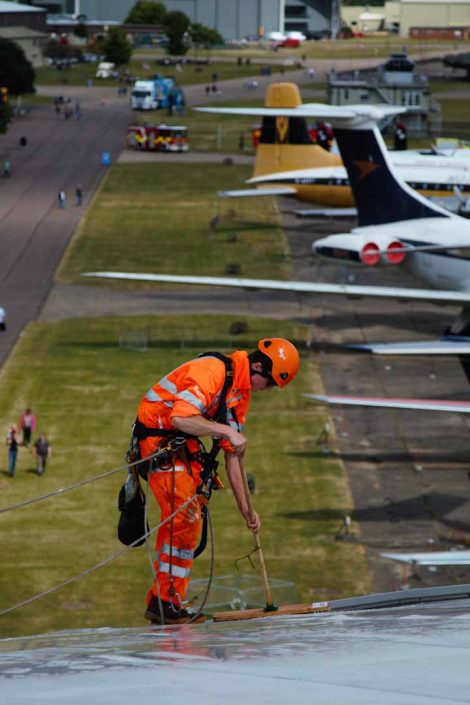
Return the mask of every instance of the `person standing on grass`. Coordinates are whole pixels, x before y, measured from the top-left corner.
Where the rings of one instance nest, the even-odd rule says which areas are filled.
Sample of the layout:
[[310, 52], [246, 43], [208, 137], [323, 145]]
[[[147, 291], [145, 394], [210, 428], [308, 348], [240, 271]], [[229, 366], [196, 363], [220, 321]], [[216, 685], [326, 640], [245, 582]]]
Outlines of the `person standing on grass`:
[[46, 461], [51, 455], [52, 450], [50, 445], [45, 434], [41, 433], [39, 437], [34, 444], [33, 452], [37, 461], [37, 475], [43, 475], [45, 471], [46, 467]]
[[21, 416], [19, 424], [23, 437], [23, 445], [27, 447], [29, 446], [31, 440], [31, 436], [35, 429], [36, 425], [36, 419], [30, 408], [27, 408]]
[[17, 458], [19, 445], [19, 439], [18, 428], [15, 424], [11, 424], [8, 431], [6, 439], [6, 443], [8, 450], [8, 472], [11, 478], [14, 476], [15, 472]]

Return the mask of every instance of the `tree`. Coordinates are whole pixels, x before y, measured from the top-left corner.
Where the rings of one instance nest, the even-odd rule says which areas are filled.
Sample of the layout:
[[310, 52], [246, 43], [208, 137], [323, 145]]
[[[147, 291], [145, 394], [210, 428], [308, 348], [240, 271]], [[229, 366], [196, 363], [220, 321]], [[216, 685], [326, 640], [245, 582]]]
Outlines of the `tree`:
[[154, 2], [151, 0], [139, 0], [130, 11], [125, 21], [125, 24], [144, 24], [151, 25], [162, 24], [166, 15], [166, 9], [162, 2]]
[[168, 53], [174, 55], [184, 55], [188, 50], [188, 45], [185, 41], [185, 36], [187, 33], [190, 26], [190, 20], [182, 11], [174, 11], [166, 14], [163, 25], [168, 39]]
[[44, 50], [44, 55], [49, 58], [55, 60], [65, 60], [73, 58], [81, 59], [82, 51], [80, 47], [68, 45], [52, 39], [47, 44]]
[[113, 27], [109, 31], [103, 46], [103, 50], [106, 58], [109, 62], [113, 62], [117, 65], [128, 64], [132, 54], [132, 48], [124, 32], [117, 27]]
[[31, 63], [27, 60], [23, 50], [18, 44], [6, 39], [0, 38], [0, 86], [8, 88], [10, 95], [17, 95], [35, 92], [34, 83], [35, 77], [35, 73]]
[[205, 47], [208, 47], [219, 44], [223, 44], [223, 37], [215, 30], [198, 23], [193, 23], [190, 28], [190, 32], [192, 40], [196, 45], [201, 45]]

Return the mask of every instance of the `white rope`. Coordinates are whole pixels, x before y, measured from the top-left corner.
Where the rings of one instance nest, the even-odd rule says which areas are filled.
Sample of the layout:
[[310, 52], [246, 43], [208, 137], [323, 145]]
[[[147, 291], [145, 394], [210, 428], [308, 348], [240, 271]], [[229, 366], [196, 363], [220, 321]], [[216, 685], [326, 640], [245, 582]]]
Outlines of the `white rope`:
[[30, 598], [14, 605], [4, 610], [0, 611], [0, 616], [10, 613], [35, 601], [53, 593], [95, 571], [103, 567], [126, 552], [131, 548], [137, 545], [143, 538], [148, 536], [156, 531], [162, 526], [173, 518], [176, 514], [184, 509], [197, 497], [197, 492], [182, 505], [176, 511], [155, 527], [141, 536], [128, 546], [118, 551], [99, 563], [87, 569], [81, 573], [49, 589], [37, 594]]
[[76, 483], [50, 492], [50, 493], [34, 498], [0, 509], [0, 514], [4, 513], [36, 503], [54, 496], [58, 495], [101, 479], [105, 478], [134, 466], [152, 459], [161, 451], [156, 452], [140, 460], [124, 465], [91, 478], [86, 479]]

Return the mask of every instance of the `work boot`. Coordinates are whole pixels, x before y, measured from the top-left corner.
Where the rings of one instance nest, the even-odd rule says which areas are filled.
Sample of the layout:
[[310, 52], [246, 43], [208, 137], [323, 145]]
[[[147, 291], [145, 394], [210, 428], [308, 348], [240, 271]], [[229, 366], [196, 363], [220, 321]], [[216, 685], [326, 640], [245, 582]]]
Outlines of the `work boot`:
[[168, 625], [190, 623], [201, 623], [205, 621], [206, 616], [200, 613], [195, 620], [193, 615], [183, 608], [178, 609], [170, 603], [162, 600], [161, 604], [163, 615], [161, 613], [158, 598], [153, 595], [144, 614], [145, 618], [156, 624], [164, 624]]

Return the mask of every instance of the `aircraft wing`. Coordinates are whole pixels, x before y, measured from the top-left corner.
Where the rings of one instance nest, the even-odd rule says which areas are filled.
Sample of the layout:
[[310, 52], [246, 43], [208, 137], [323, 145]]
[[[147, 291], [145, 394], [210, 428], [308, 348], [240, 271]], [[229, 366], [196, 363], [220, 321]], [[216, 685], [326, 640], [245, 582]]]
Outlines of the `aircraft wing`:
[[305, 393], [304, 396], [309, 399], [323, 404], [336, 405], [366, 406], [373, 407], [414, 410], [437, 411], [455, 413], [470, 413], [470, 402], [462, 401], [422, 399], [402, 398], [358, 397], [353, 396], [329, 395], [318, 395]]
[[261, 289], [312, 294], [326, 294], [346, 296], [351, 298], [370, 297], [408, 301], [424, 301], [443, 304], [456, 305], [470, 305], [470, 292], [392, 287], [364, 286], [318, 282], [288, 281], [257, 279], [249, 279], [233, 277], [211, 277], [163, 274], [101, 271], [83, 273], [82, 276], [95, 278], [124, 280], [157, 283], [216, 286], [257, 290]]
[[339, 208], [319, 209], [321, 208], [313, 209], [303, 209], [305, 210], [297, 209], [291, 212], [298, 217], [352, 217], [357, 215], [357, 209], [353, 207], [350, 208]]
[[260, 176], [248, 179], [246, 183], [253, 184], [265, 184], [273, 182], [285, 182], [302, 184], [305, 180], [311, 181], [314, 179], [347, 179], [347, 172], [344, 166], [320, 166], [301, 169], [294, 169], [282, 172], [278, 171]]
[[380, 355], [385, 355], [389, 354], [396, 355], [470, 355], [470, 338], [455, 336], [445, 336], [438, 340], [422, 341], [413, 341], [393, 343], [389, 343], [355, 344], [346, 346], [350, 349], [360, 350]]
[[420, 553], [381, 553], [380, 556], [394, 560], [411, 564], [427, 566], [452, 565], [470, 565], [470, 550], [457, 550], [453, 551], [440, 551]]
[[388, 105], [360, 105], [336, 106], [319, 103], [305, 103], [295, 108], [280, 108], [252, 107], [248, 108], [234, 107], [206, 107], [194, 108], [198, 111], [219, 114], [229, 114], [241, 116], [280, 117], [305, 117], [333, 121], [338, 124], [344, 121], [350, 122], [355, 121], [359, 123], [369, 120], [379, 121], [388, 117], [406, 112], [408, 108]]
[[274, 187], [272, 188], [258, 189], [256, 188], [226, 191], [219, 191], [218, 196], [222, 198], [241, 198], [254, 197], [277, 196], [295, 196], [297, 192], [296, 188], [284, 187], [280, 187], [278, 188]]

